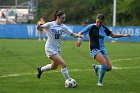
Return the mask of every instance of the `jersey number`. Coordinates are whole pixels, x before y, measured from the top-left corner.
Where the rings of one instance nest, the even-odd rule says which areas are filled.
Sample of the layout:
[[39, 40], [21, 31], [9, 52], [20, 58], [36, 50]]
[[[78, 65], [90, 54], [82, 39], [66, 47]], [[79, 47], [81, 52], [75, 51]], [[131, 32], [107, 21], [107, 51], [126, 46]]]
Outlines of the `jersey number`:
[[60, 34], [55, 34], [55, 39], [59, 39], [60, 38]]

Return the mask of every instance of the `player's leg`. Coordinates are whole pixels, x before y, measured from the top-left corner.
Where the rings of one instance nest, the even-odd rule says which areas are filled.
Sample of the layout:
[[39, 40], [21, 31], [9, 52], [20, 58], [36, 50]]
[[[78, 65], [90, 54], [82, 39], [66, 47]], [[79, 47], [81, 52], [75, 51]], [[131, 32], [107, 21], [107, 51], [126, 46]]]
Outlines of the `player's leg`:
[[41, 31], [38, 30], [38, 33], [39, 39], [37, 40], [41, 41]]
[[46, 47], [45, 48], [46, 55], [48, 56], [48, 59], [49, 57], [52, 61], [52, 63], [47, 65], [43, 67], [38, 67], [37, 71], [38, 70], [37, 76], [39, 79], [43, 71], [49, 71], [51, 69], [55, 69], [59, 66], [57, 65], [61, 65], [61, 71], [65, 79], [69, 79], [70, 77], [68, 73], [68, 71], [64, 60], [61, 58], [60, 53], [59, 51], [54, 51], [50, 49], [48, 51]]
[[106, 59], [107, 66], [107, 70], [105, 71], [111, 71], [112, 69], [112, 65], [109, 57], [107, 56], [103, 57]]
[[43, 31], [40, 31], [40, 37], [42, 41], [43, 39]]
[[[90, 53], [90, 54], [95, 60], [96, 55], [101, 51], [97, 49], [93, 49]], [[92, 66], [94, 71], [97, 76], [98, 76], [98, 71], [101, 67], [101, 65], [99, 65], [93, 64]]]
[[107, 66], [107, 70], [105, 71], [110, 71], [112, 69], [112, 65], [109, 57], [107, 53], [106, 49], [102, 49], [101, 52], [106, 61]]
[[37, 69], [38, 73], [37, 72], [37, 77], [40, 78], [42, 73], [45, 71], [47, 71], [51, 70], [51, 68], [52, 64], [48, 64], [42, 67], [38, 67]]
[[55, 62], [52, 60], [51, 59], [51, 64], [47, 64], [46, 66], [41, 67], [41, 70], [42, 72], [52, 70], [58, 69], [57, 68], [59, 64]]
[[64, 60], [63, 60], [59, 54], [54, 54], [56, 55], [51, 56], [51, 58], [55, 63], [60, 65], [61, 67], [61, 72], [65, 79], [69, 79], [70, 77], [68, 73], [67, 67]]
[[[38, 73], [37, 71], [37, 77], [40, 78], [42, 73], [45, 71], [48, 71], [52, 69], [52, 70], [57, 68], [59, 64], [55, 62], [52, 60], [51, 59], [51, 64], [48, 64], [42, 67], [38, 67], [37, 69]], [[52, 56], [58, 53], [58, 52], [50, 50], [48, 50], [50, 51], [46, 50], [46, 46], [45, 48], [45, 52], [48, 58], [52, 58], [50, 57]]]
[[50, 61], [52, 61], [51, 64], [48, 64], [42, 67], [38, 67], [37, 70], [38, 70], [37, 77], [40, 78], [42, 73], [45, 71], [53, 70], [57, 69], [57, 68], [59, 64], [55, 62], [52, 60]]
[[95, 60], [101, 64], [98, 66], [98, 67], [100, 71], [99, 73], [98, 84], [100, 86], [104, 85], [102, 84], [103, 82], [103, 78], [105, 74], [107, 67], [106, 61], [102, 54], [100, 53], [102, 52], [100, 52], [96, 55]]
[[46, 33], [43, 29], [42, 34], [43, 41], [46, 41]]

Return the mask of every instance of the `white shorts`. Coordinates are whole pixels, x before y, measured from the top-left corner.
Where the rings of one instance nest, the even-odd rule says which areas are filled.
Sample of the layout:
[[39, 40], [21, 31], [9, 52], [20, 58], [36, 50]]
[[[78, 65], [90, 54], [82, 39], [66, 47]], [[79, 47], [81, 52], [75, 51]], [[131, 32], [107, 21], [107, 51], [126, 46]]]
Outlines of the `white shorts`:
[[49, 58], [54, 55], [57, 54], [59, 54], [61, 57], [61, 53], [58, 49], [58, 51], [52, 48], [49, 48], [45, 47], [45, 52], [48, 58]]

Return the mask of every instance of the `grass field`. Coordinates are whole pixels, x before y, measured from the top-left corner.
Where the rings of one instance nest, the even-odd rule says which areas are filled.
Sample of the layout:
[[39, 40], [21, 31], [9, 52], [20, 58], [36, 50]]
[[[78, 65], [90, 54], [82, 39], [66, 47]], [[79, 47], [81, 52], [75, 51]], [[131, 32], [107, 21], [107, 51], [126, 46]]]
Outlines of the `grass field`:
[[139, 91], [140, 85], [140, 43], [105, 43], [109, 55], [112, 61], [113, 66], [113, 70], [110, 72], [106, 73], [104, 80], [104, 86], [102, 87], [97, 87], [96, 85], [97, 81], [97, 77], [93, 72], [91, 66], [94, 63], [98, 63], [89, 56], [88, 46], [88, 42], [83, 42], [81, 47], [76, 49], [75, 45], [76, 41], [62, 41], [62, 55], [67, 64], [69, 71], [70, 76], [75, 79], [78, 83], [78, 87], [76, 88], [65, 88], [64, 85], [64, 79], [60, 71], [60, 67], [56, 70], [48, 72], [43, 74], [40, 80], [36, 78], [36, 69], [38, 66], [42, 66], [48, 63], [50, 63], [50, 61], [46, 56], [44, 50], [44, 46], [45, 42], [42, 41], [40, 42], [36, 40], [18, 39], [0, 39], [0, 93], [140, 93], [140, 89]]

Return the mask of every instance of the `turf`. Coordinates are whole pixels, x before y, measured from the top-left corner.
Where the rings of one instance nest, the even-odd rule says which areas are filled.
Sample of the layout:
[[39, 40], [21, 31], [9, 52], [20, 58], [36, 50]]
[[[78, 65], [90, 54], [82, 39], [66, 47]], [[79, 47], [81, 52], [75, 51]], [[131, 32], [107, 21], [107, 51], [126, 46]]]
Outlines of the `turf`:
[[140, 84], [140, 49], [140, 43], [130, 43], [120, 42], [112, 43], [106, 42], [105, 45], [111, 60], [114, 68], [111, 72], [107, 72], [104, 79], [104, 86], [102, 87], [98, 87], [96, 86], [97, 80], [97, 76], [93, 73], [91, 65], [94, 63], [98, 63], [91, 57], [90, 57], [88, 49], [88, 42], [83, 42], [81, 47], [77, 48], [75, 45], [76, 41], [62, 41], [62, 56], [66, 62], [68, 67], [70, 76], [75, 79], [78, 83], [78, 87], [76, 88], [65, 88], [64, 85], [64, 81], [65, 81], [60, 71], [60, 67], [56, 70], [45, 73], [44, 72], [41, 78], [42, 79], [37, 79], [36, 76], [36, 69], [38, 66], [42, 66], [47, 64], [51, 62], [50, 61], [46, 56], [44, 50], [45, 41], [40, 41], [28, 39], [0, 39], [0, 93], [138, 93], [140, 92], [139, 88]]

